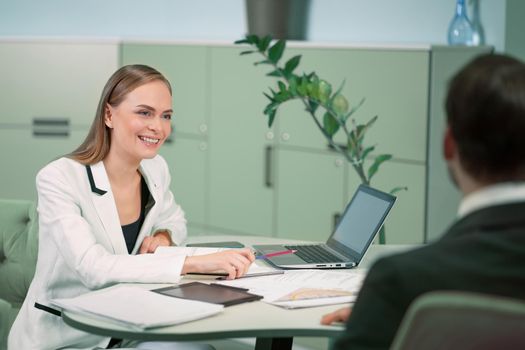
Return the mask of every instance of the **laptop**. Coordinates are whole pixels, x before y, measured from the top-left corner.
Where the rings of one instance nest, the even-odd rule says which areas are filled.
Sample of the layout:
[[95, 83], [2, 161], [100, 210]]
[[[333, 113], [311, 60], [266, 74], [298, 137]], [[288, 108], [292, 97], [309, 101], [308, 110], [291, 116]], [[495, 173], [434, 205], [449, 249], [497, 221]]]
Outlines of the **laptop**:
[[294, 254], [285, 254], [268, 257], [265, 260], [276, 267], [284, 269], [319, 269], [352, 268], [357, 266], [363, 257], [375, 236], [382, 226], [395, 201], [396, 197], [365, 185], [360, 185], [349, 202], [334, 231], [328, 239], [325, 244], [313, 244], [253, 245], [257, 255], [263, 255], [290, 250], [294, 250]]

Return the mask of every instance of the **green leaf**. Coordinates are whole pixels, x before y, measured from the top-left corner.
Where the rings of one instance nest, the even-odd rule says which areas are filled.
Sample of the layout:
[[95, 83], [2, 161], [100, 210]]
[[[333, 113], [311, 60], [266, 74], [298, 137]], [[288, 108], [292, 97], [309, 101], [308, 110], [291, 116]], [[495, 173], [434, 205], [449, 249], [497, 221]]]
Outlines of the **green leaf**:
[[260, 40], [258, 36], [254, 34], [250, 34], [252, 35], [247, 35], [245, 39], [247, 42], [247, 43], [258, 46]]
[[366, 130], [367, 130], [377, 121], [378, 117], [377, 115], [372, 118], [366, 123], [364, 128], [363, 128], [362, 132], [366, 132]]
[[287, 87], [286, 86], [282, 81], [278, 81], [279, 90], [282, 92], [285, 91], [287, 91]]
[[330, 113], [326, 112], [324, 115], [323, 120], [323, 127], [327, 135], [331, 138], [332, 138], [335, 133], [339, 130], [339, 124], [337, 121]]
[[280, 59], [281, 58], [285, 48], [286, 43], [285, 40], [280, 39], [272, 46], [270, 48], [268, 52], [268, 57], [271, 62], [272, 60], [272, 63], [277, 64]]
[[274, 98], [266, 93], [263, 92], [263, 93], [270, 101], [274, 102], [275, 101]]
[[392, 155], [388, 154], [384, 154], [376, 157], [373, 164], [372, 164], [368, 170], [368, 180], [370, 181], [374, 175], [375, 175], [378, 170], [380, 165], [384, 162], [392, 158]]
[[300, 78], [297, 86], [297, 91], [300, 96], [306, 96], [307, 94], [307, 89], [308, 79], [304, 76]]
[[290, 93], [294, 96], [297, 96], [297, 78], [296, 76], [292, 76], [289, 80], [289, 89]]
[[340, 94], [345, 84], [345, 80], [343, 80], [343, 81], [337, 90], [332, 96], [331, 101], [330, 99], [330, 103], [332, 103], [336, 96]]
[[348, 134], [347, 135], [347, 153], [349, 153], [352, 157], [357, 158], [360, 158], [356, 155], [359, 153], [360, 146], [359, 142], [356, 138], [356, 135], [354, 131], [353, 131]]
[[251, 54], [257, 51], [249, 50], [251, 51], [243, 51], [239, 54], [242, 56], [243, 55]]
[[266, 74], [268, 76], [278, 77], [282, 77], [282, 75], [280, 69], [277, 69], [271, 72]]
[[266, 51], [270, 44], [272, 40], [272, 37], [269, 35], [266, 36], [260, 40], [260, 42], [258, 46], [259, 51], [262, 52]]
[[319, 105], [319, 103], [313, 100], [309, 99], [308, 98], [308, 102], [310, 110], [312, 114], [316, 114], [315, 113]]
[[265, 107], [265, 108], [263, 112], [265, 114], [269, 114], [270, 111], [275, 110], [279, 107], [280, 103], [281, 102], [275, 101], [270, 103]]
[[345, 121], [344, 122], [360, 108], [364, 103], [366, 99], [364, 97], [356, 106], [352, 107], [352, 109], [344, 116], [341, 118]]
[[281, 91], [274, 96], [275, 101], [279, 102], [280, 103], [284, 102], [290, 99], [291, 98], [291, 94], [288, 91], [284, 90], [286, 91]]
[[317, 91], [316, 84], [315, 82], [308, 82], [306, 85], [306, 89], [308, 97], [315, 100], [319, 100], [318, 97]]
[[271, 64], [273, 63], [269, 60], [263, 60], [261, 61], [255, 62], [254, 65], [267, 64]]
[[400, 187], [396, 187], [389, 191], [391, 192], [388, 192], [392, 195], [396, 194], [397, 192], [404, 191], [408, 191], [408, 187], [404, 186], [398, 186]]
[[299, 63], [301, 58], [301, 55], [297, 55], [293, 57], [286, 62], [284, 69], [285, 77], [286, 75], [288, 79], [292, 73]]
[[275, 119], [276, 113], [276, 109], [269, 111], [268, 116], [268, 127], [271, 127]]
[[366, 159], [366, 158], [370, 152], [372, 152], [375, 148], [375, 146], [370, 146], [366, 148], [365, 148], [363, 152], [362, 153], [361, 157], [363, 160]]
[[250, 42], [246, 39], [239, 39], [241, 40], [237, 40], [233, 43], [238, 45], [241, 44], [251, 44], [251, 42]]

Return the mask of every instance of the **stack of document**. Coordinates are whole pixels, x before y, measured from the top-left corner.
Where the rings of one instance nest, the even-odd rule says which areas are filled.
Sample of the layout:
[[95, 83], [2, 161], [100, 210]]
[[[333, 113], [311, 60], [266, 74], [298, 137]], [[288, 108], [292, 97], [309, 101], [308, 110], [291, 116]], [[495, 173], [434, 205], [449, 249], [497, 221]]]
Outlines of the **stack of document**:
[[284, 274], [254, 278], [223, 281], [218, 283], [247, 289], [251, 293], [261, 295], [264, 297], [263, 301], [273, 305], [291, 309], [354, 302], [361, 287], [365, 276], [365, 272], [356, 270], [351, 271], [347, 270], [336, 271], [328, 270], [287, 270]]
[[116, 286], [95, 291], [72, 298], [60, 299], [55, 299], [51, 301], [54, 305], [66, 310], [87, 314], [112, 322], [141, 330], [158, 327], [179, 324], [207, 317], [219, 313], [224, 309], [222, 305], [165, 296], [136, 286], [118, 285]]

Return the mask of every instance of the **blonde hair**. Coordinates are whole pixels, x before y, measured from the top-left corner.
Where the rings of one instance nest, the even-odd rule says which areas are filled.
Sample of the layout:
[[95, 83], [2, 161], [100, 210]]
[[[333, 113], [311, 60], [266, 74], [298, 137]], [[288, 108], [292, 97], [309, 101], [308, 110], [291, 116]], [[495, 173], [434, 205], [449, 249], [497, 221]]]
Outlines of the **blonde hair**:
[[172, 95], [171, 85], [168, 80], [159, 72], [153, 68], [145, 65], [128, 65], [120, 68], [110, 77], [103, 90], [90, 131], [81, 145], [67, 156], [83, 164], [88, 165], [96, 163], [104, 159], [107, 155], [109, 151], [111, 143], [110, 131], [105, 122], [105, 111], [108, 104], [114, 107], [119, 105], [131, 91], [147, 83], [154, 81], [161, 81], [165, 83]]

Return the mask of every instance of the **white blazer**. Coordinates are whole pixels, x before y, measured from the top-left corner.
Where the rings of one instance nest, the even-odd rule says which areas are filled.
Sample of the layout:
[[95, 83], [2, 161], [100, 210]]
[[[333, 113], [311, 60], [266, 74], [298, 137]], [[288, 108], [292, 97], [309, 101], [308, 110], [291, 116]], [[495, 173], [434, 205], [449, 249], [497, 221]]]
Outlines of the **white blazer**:
[[[50, 303], [50, 299], [72, 297], [120, 282], [159, 283], [178, 283], [185, 257], [150, 254], [135, 255], [144, 237], [162, 229], [170, 230], [174, 243], [181, 244], [186, 237], [186, 220], [180, 206], [176, 204], [169, 188], [170, 178], [168, 166], [160, 155], [152, 159], [141, 161], [140, 172], [145, 179], [153, 200], [147, 207], [147, 213], [132, 253], [128, 254], [113, 195], [103, 161], [88, 167], [68, 158], [61, 158], [49, 164], [38, 173], [36, 180], [38, 196], [39, 230], [39, 247], [36, 271], [25, 300], [9, 334], [8, 349], [62, 349], [66, 348], [91, 349], [98, 346], [104, 348], [108, 345], [110, 338], [93, 335], [72, 328], [65, 324], [56, 309]], [[129, 307], [140, 307], [140, 301], [135, 305]]]

